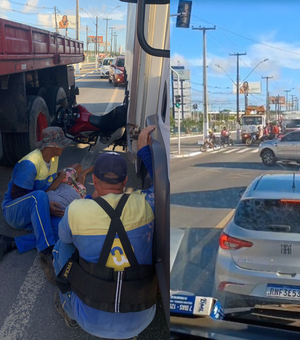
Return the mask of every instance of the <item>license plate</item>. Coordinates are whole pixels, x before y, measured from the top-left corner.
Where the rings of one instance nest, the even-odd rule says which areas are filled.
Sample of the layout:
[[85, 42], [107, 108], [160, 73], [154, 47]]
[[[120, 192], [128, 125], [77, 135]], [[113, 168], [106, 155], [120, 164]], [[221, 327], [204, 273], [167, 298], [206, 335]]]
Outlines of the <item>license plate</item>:
[[271, 297], [282, 298], [300, 300], [300, 287], [298, 286], [288, 286], [284, 285], [268, 284], [267, 287], [266, 292], [266, 296]]

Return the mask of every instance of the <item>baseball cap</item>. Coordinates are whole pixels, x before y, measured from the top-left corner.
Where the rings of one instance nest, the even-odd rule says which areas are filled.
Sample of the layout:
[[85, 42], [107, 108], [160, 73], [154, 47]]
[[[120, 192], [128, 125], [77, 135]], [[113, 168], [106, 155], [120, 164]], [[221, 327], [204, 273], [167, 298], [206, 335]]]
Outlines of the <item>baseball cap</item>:
[[38, 142], [37, 143], [37, 148], [42, 151], [45, 147], [64, 148], [73, 141], [65, 137], [65, 135], [63, 131], [60, 127], [46, 127], [42, 132], [42, 140]]
[[[119, 183], [125, 180], [127, 173], [127, 164], [122, 156], [115, 152], [106, 152], [108, 153], [103, 153], [99, 155], [95, 163], [94, 168], [94, 175], [102, 181], [113, 184]], [[116, 178], [109, 178], [104, 175], [108, 173], [112, 173], [119, 177]]]

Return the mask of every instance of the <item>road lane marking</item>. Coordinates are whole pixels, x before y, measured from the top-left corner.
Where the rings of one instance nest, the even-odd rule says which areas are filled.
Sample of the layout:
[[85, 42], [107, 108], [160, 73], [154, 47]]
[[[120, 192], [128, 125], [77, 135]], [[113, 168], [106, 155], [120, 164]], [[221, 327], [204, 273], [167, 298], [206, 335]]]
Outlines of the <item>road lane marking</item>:
[[115, 89], [112, 96], [110, 101], [105, 111], [105, 113], [110, 112], [113, 107], [114, 102], [115, 104], [115, 99], [116, 97], [118, 92], [118, 88], [115, 88]]
[[215, 150], [211, 152], [213, 154], [218, 153], [224, 151], [224, 149], [217, 149], [219, 150]]
[[251, 153], [256, 153], [260, 150], [258, 149], [254, 149], [256, 150], [251, 151]]
[[250, 149], [246, 148], [244, 149], [243, 149], [237, 152], [238, 153], [243, 153], [249, 150]]
[[172, 280], [176, 280], [179, 275], [182, 275], [184, 268], [188, 262], [192, 261], [195, 258], [200, 256], [203, 248], [220, 230], [221, 229], [225, 227], [225, 226], [229, 221], [232, 217], [236, 209], [232, 209], [204, 238], [197, 244], [197, 246], [190, 250], [190, 252], [183, 258], [181, 258], [179, 262], [174, 264], [171, 277]]
[[228, 154], [233, 152], [237, 150], [239, 150], [235, 148], [233, 149], [232, 149], [228, 151], [224, 152], [224, 154]]
[[39, 261], [39, 255], [37, 255], [31, 267], [28, 272], [26, 277], [21, 287], [20, 288], [19, 293], [6, 318], [0, 331], [0, 339], [23, 339], [23, 333], [29, 321], [36, 301], [41, 289], [44, 284], [46, 280], [43, 271], [40, 266]]

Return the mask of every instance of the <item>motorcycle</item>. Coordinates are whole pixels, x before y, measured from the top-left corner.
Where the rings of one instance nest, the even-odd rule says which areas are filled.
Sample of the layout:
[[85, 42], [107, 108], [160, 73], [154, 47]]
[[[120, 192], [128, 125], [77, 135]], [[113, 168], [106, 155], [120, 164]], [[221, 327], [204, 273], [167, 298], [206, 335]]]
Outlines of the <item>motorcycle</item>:
[[[64, 130], [66, 137], [78, 143], [89, 144], [90, 148], [96, 144], [99, 137], [101, 143], [109, 145], [114, 144], [114, 150], [116, 146], [122, 146], [124, 150], [127, 143], [125, 134], [127, 117], [127, 104], [119, 105], [109, 112], [102, 115], [95, 115], [90, 112], [82, 105], [75, 105], [76, 97], [76, 90], [73, 90], [68, 97], [58, 100], [56, 105], [60, 105], [58, 109], [56, 113], [55, 124]], [[63, 108], [61, 104], [67, 99], [67, 108]]]
[[228, 136], [223, 136], [221, 135], [220, 139], [220, 143], [222, 147], [233, 146], [234, 144], [233, 140], [231, 137], [230, 139], [231, 133], [229, 133]]

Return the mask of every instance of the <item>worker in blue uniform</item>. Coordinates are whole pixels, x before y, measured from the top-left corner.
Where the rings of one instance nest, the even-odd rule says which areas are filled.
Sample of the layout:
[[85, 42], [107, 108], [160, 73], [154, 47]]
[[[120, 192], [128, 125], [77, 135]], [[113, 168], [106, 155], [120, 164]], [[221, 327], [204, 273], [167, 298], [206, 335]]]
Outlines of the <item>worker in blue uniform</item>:
[[11, 179], [8, 185], [8, 190], [5, 194], [2, 206], [4, 217], [7, 223], [14, 228], [19, 229], [31, 230], [33, 232], [23, 236], [12, 238], [6, 236], [0, 235], [0, 260], [5, 253], [17, 248], [20, 253], [36, 248], [40, 255], [40, 263], [47, 279], [55, 284], [55, 274], [52, 262], [52, 249], [58, 237], [52, 226], [50, 214], [55, 218], [61, 218], [64, 214], [64, 212], [57, 203], [49, 201], [46, 191], [56, 189], [65, 177], [65, 173], [62, 171], [57, 174], [59, 156], [61, 156], [63, 149], [72, 141], [66, 138], [62, 129], [58, 127], [48, 127], [42, 131], [42, 140], [36, 144], [38, 148], [31, 152], [24, 157], [15, 165]]

